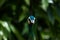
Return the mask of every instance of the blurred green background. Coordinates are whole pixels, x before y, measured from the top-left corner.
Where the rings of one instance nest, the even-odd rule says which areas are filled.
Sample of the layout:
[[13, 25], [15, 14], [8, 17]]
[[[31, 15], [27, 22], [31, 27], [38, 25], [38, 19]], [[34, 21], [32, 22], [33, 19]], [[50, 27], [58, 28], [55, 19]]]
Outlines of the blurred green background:
[[[34, 36], [33, 39], [36, 40], [60, 40], [60, 0], [53, 0], [53, 3], [49, 3], [48, 0], [0, 0], [0, 40], [28, 40], [29, 39], [28, 36], [29, 31], [27, 30], [29, 30], [29, 26], [27, 22], [27, 19], [30, 15], [30, 10], [32, 9], [32, 14], [35, 16], [36, 20], [35, 24], [33, 26], [33, 30], [32, 31], [34, 32]], [[32, 8], [30, 8], [31, 6]]]

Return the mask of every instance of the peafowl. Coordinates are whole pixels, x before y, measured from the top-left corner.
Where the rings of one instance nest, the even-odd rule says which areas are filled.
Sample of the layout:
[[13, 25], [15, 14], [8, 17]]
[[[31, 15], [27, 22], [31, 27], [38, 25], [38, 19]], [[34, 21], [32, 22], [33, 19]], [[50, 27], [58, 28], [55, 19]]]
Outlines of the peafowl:
[[28, 17], [28, 21], [29, 27], [29, 40], [34, 40], [34, 39], [33, 36], [34, 38], [33, 28], [32, 30], [33, 25], [35, 22], [35, 17], [31, 15], [31, 16]]

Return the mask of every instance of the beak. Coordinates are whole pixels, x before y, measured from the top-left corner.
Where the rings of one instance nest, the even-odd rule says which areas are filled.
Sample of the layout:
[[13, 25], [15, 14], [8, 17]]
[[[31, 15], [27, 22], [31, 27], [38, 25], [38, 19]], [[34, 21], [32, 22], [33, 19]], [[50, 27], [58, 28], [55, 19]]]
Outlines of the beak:
[[34, 25], [35, 21], [36, 20], [31, 20], [31, 24], [32, 22]]

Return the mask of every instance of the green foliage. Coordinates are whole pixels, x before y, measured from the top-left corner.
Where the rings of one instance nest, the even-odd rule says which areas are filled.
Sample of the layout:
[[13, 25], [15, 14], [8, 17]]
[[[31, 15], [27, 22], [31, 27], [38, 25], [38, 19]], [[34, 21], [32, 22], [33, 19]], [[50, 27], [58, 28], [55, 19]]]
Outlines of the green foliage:
[[0, 0], [0, 7], [4, 4], [6, 0]]
[[28, 36], [29, 34], [29, 26], [27, 20], [27, 19], [29, 16], [31, 12], [30, 11], [31, 7], [30, 9], [30, 5], [32, 8], [32, 14], [36, 17], [36, 21], [35, 24], [34, 24], [32, 29], [34, 37], [31, 38], [38, 40], [43, 40], [51, 38], [49, 39], [52, 40], [57, 40], [55, 39], [60, 40], [60, 1], [58, 0], [54, 0], [54, 3], [52, 4], [48, 3], [48, 0], [0, 0], [0, 40], [28, 40], [26, 38], [30, 37]]

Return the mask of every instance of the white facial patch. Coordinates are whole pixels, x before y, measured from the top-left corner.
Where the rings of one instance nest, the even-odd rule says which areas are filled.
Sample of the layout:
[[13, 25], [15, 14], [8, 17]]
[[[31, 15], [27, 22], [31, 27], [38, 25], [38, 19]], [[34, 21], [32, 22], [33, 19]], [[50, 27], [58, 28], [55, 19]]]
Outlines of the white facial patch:
[[35, 20], [31, 20], [31, 23], [35, 23]]

